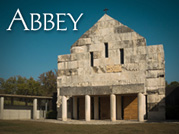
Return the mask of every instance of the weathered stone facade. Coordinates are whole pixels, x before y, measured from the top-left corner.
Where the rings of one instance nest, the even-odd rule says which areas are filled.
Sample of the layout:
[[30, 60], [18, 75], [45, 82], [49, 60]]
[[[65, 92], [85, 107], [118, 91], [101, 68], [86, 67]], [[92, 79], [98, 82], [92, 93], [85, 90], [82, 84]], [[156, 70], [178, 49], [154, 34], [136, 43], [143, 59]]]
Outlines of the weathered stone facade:
[[[57, 106], [59, 109], [59, 117], [61, 117], [60, 109], [62, 108], [62, 120], [66, 120], [67, 116], [67, 106], [62, 106], [62, 102], [66, 105], [67, 99], [73, 98], [73, 105], [72, 110], [73, 116], [78, 111], [73, 111], [75, 107], [75, 97], [81, 96], [85, 97], [85, 119], [90, 121], [91, 117], [87, 117], [92, 106], [91, 104], [94, 102], [94, 114], [95, 116], [96, 104], [95, 99], [92, 101], [90, 97], [97, 97], [105, 95], [110, 96], [110, 110], [111, 120], [115, 120], [119, 115], [122, 116], [120, 112], [124, 112], [122, 104], [115, 106], [118, 100], [122, 103], [120, 98], [119, 100], [116, 96], [136, 95], [138, 99], [138, 118], [141, 122], [146, 116], [146, 119], [156, 120], [161, 120], [165, 119], [165, 66], [163, 45], [158, 45], [146, 46], [146, 39], [131, 29], [105, 14], [97, 23], [80, 37], [71, 47], [71, 54], [58, 56], [58, 66], [57, 89], [58, 98], [57, 102]], [[122, 119], [123, 117], [118, 118]]]

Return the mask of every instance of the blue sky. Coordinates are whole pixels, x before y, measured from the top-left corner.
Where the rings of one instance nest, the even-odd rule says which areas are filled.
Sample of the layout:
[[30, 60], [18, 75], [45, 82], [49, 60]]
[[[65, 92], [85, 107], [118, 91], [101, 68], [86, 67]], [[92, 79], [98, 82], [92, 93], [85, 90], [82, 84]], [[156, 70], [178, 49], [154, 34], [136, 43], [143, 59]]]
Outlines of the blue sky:
[[[178, 73], [179, 65], [179, 32], [179, 1], [175, 0], [103, 0], [62, 0], [42, 0], [44, 1], [36, 0], [1, 0], [0, 3], [0, 77], [7, 79], [12, 76], [20, 75], [28, 78], [32, 76], [37, 79], [40, 74], [47, 71], [57, 69], [57, 55], [69, 54], [71, 45], [100, 18], [104, 15], [103, 8], [109, 8], [108, 15], [128, 26], [147, 39], [147, 45], [164, 44], [166, 67], [166, 79], [168, 82], [175, 81], [179, 81], [179, 71]], [[66, 22], [61, 26], [69, 28], [65, 32], [53, 30], [51, 31], [43, 31], [43, 29], [36, 31], [24, 31], [21, 23], [14, 23], [12, 27], [12, 31], [6, 31], [15, 13], [18, 8], [19, 8], [29, 28], [30, 28], [30, 13], [41, 13], [52, 13], [71, 13], [76, 19], [82, 12], [84, 14], [78, 24], [78, 31], [73, 31], [73, 24], [69, 18], [70, 17], [62, 17]]]

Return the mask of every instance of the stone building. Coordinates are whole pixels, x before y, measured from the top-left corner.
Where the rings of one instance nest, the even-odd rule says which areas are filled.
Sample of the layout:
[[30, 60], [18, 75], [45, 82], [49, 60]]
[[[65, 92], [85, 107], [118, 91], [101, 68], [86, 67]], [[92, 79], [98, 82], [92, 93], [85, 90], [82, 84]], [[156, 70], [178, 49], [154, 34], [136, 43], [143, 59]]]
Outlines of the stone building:
[[58, 56], [58, 66], [57, 89], [57, 98], [58, 118], [62, 118], [63, 122], [67, 120], [67, 118], [76, 119], [84, 119], [89, 122], [92, 119], [98, 120], [109, 119], [113, 121], [118, 120], [136, 120], [143, 121], [144, 119], [151, 120], [165, 120], [165, 65], [163, 45], [156, 45], [146, 46], [146, 39], [125, 25], [105, 14], [105, 15], [100, 18], [97, 23], [81, 36], [71, 47], [71, 54]]

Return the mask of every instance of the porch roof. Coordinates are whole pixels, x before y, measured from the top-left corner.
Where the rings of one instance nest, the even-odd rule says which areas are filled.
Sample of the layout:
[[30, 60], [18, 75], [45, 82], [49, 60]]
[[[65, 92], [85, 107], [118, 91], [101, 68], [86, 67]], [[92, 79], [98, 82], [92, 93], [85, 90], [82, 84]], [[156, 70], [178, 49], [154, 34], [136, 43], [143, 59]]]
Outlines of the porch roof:
[[52, 97], [44, 96], [35, 96], [25, 95], [21, 95], [7, 94], [0, 94], [0, 97], [5, 97], [18, 98], [29, 98], [36, 99], [34, 98], [39, 99], [52, 99]]
[[120, 85], [104, 86], [96, 86], [80, 87], [64, 87], [60, 88], [60, 95], [74, 96], [77, 95], [101, 95], [118, 94], [131, 94], [140, 93], [144, 93], [144, 84], [130, 84], [126, 85]]

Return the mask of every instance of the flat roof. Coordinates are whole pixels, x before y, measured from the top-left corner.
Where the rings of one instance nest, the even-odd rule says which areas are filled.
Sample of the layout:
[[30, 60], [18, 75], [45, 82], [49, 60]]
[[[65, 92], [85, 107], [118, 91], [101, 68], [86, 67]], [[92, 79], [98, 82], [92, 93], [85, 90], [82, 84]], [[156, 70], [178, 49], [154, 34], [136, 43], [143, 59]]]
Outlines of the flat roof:
[[21, 95], [7, 94], [0, 94], [0, 97], [6, 97], [19, 98], [31, 98], [36, 99], [34, 98], [41, 99], [51, 99], [54, 97], [42, 96], [37, 96], [25, 95]]

